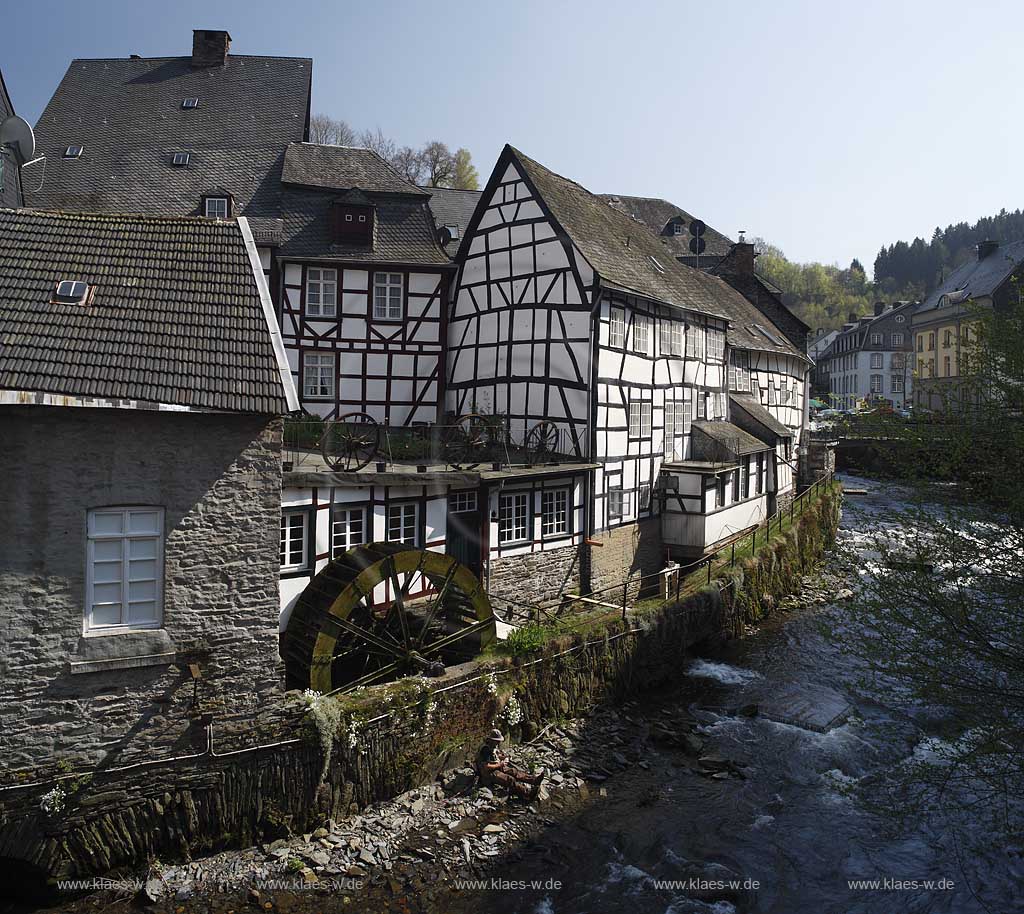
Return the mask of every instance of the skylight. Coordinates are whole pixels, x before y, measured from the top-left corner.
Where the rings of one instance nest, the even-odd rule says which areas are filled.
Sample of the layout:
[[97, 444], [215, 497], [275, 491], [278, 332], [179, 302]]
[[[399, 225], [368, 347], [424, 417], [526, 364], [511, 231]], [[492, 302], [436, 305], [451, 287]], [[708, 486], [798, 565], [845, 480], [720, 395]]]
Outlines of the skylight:
[[782, 341], [778, 336], [767, 329], [759, 323], [755, 323], [753, 326], [758, 330], [769, 340], [777, 345], [783, 345]]
[[77, 158], [81, 157], [84, 147], [80, 145], [68, 145], [64, 152], [64, 158]]
[[72, 280], [60, 280], [57, 285], [54, 295], [54, 300], [62, 303], [81, 304], [86, 304], [88, 299], [90, 290], [88, 284], [82, 281]]
[[652, 255], [647, 255], [653, 267], [660, 273], [665, 273], [665, 269], [656, 258]]
[[193, 109], [197, 107], [199, 101], [198, 97], [185, 97], [182, 102], [182, 108], [187, 109]]
[[186, 152], [176, 152], [173, 156], [172, 165], [182, 167], [189, 165], [190, 154]]

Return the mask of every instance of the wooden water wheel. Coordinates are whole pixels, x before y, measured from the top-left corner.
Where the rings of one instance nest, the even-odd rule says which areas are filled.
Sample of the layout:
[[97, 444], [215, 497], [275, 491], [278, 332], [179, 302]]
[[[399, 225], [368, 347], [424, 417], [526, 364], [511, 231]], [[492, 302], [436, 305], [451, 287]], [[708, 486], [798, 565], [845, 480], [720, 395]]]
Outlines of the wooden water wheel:
[[[291, 688], [311, 688], [322, 693], [344, 691], [413, 674], [441, 674], [445, 666], [471, 659], [495, 637], [495, 623], [490, 603], [479, 578], [449, 555], [395, 543], [375, 543], [353, 548], [330, 563], [311, 581], [294, 606], [281, 644]], [[428, 594], [410, 599], [410, 586], [422, 586], [423, 579], [430, 583]], [[387, 599], [374, 605], [386, 593]]]

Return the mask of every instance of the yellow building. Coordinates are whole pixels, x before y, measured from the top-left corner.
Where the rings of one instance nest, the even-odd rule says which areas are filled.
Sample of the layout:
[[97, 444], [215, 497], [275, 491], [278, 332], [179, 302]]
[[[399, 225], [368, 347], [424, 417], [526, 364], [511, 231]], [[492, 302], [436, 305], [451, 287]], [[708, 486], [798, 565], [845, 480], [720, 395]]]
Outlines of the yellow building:
[[914, 347], [914, 399], [916, 408], [931, 411], [959, 410], [976, 402], [979, 390], [967, 379], [969, 355], [977, 338], [977, 330], [972, 328], [977, 308], [999, 306], [1018, 294], [1014, 280], [1024, 275], [1024, 241], [1001, 245], [993, 240], [978, 244], [977, 257], [957, 268], [922, 304], [911, 319]]

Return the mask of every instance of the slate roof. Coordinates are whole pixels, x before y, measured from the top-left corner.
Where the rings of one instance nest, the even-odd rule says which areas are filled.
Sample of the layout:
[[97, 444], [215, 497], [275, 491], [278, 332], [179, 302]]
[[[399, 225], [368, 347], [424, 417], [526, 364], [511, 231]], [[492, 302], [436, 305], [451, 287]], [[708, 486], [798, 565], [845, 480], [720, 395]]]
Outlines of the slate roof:
[[[657, 236], [664, 246], [676, 256], [694, 258], [688, 246], [693, 237], [689, 225], [698, 218], [665, 199], [611, 194], [601, 194], [601, 198], [611, 205], [644, 225]], [[700, 256], [701, 264], [710, 263], [712, 258], [721, 258], [729, 253], [733, 242], [725, 235], [707, 225], [704, 236], [705, 250]], [[684, 225], [684, 233], [677, 235], [671, 229], [665, 230], [671, 221]]]
[[[448, 224], [458, 225], [460, 239], [464, 236], [477, 205], [482, 195], [482, 191], [465, 190], [449, 188], [431, 187], [426, 189], [431, 195], [429, 203], [437, 228]], [[452, 248], [452, 254], [458, 248], [456, 243]]]
[[372, 194], [367, 195], [375, 206], [375, 233], [372, 251], [364, 246], [342, 245], [335, 243], [330, 231], [329, 206], [339, 194], [322, 190], [285, 187], [282, 196], [283, 224], [283, 241], [278, 254], [283, 257], [344, 261], [364, 261], [370, 263], [394, 263], [418, 265], [448, 265], [452, 261], [438, 242], [432, 217], [425, 198]]
[[[375, 152], [364, 148], [298, 143], [286, 147], [282, 177], [284, 184], [281, 201], [283, 221], [281, 256], [307, 259], [424, 265], [448, 265], [452, 260], [438, 242], [433, 217], [428, 205], [429, 193], [406, 180]], [[351, 199], [357, 194], [358, 200], [375, 206], [374, 244], [371, 250], [365, 246], [337, 244], [331, 234], [329, 208], [335, 199]]]
[[[266, 308], [239, 222], [191, 218], [54, 213], [0, 209], [0, 388], [104, 399], [124, 399], [220, 411], [278, 414], [288, 411], [288, 394], [295, 401], [282, 347], [275, 345], [276, 324], [267, 298]], [[57, 281], [63, 279], [83, 280], [96, 288], [90, 305], [50, 303]]]
[[753, 422], [779, 438], [794, 438], [794, 432], [773, 415], [750, 394], [730, 394], [730, 399], [734, 412], [738, 409], [748, 417]]
[[[664, 247], [648, 228], [576, 183], [553, 172], [511, 147], [506, 147], [519, 161], [557, 220], [598, 274], [603, 284], [683, 308], [726, 318], [731, 322], [726, 338], [734, 347], [777, 352], [807, 360], [764, 315], [741, 294], [722, 279], [684, 265], [666, 254]], [[769, 330], [776, 339], [772, 339], [757, 329], [757, 323]], [[650, 261], [655, 257], [664, 272], [659, 272]]]
[[[47, 158], [42, 188], [27, 187], [26, 204], [39, 209], [180, 215], [198, 214], [201, 194], [215, 184], [225, 187], [235, 198], [235, 212], [257, 218], [277, 218], [280, 174], [285, 145], [307, 137], [312, 63], [311, 59], [229, 55], [225, 66], [193, 68], [190, 57], [127, 59], [73, 60], [36, 126], [37, 150]], [[191, 152], [191, 161], [185, 168], [169, 164], [174, 152]], [[63, 159], [64, 148], [74, 143], [84, 147], [81, 159]], [[197, 108], [181, 108], [185, 97], [198, 97]]]
[[426, 197], [428, 193], [403, 177], [377, 153], [368, 148], [306, 143], [290, 143], [286, 149], [282, 180], [289, 184], [338, 190], [357, 188], [365, 192], [398, 193]]
[[720, 459], [723, 455], [732, 460], [751, 453], [762, 452], [769, 449], [770, 445], [731, 423], [723, 421], [693, 421], [692, 428], [706, 437], [708, 441], [701, 441], [699, 436], [693, 440], [694, 449], [697, 453], [696, 457], [713, 460]]
[[943, 294], [966, 291], [966, 298], [978, 298], [992, 295], [995, 291], [1024, 261], [1024, 241], [1016, 241], [1000, 245], [996, 250], [980, 261], [975, 257], [954, 270], [946, 280], [928, 296], [915, 313], [919, 314], [939, 307], [939, 299]]

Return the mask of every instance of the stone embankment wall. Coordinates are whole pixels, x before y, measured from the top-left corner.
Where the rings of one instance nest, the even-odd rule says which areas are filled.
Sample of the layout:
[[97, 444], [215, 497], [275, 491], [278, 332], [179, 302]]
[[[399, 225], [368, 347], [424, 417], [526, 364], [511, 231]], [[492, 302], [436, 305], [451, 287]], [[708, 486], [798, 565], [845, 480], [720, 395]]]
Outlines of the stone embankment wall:
[[842, 499], [837, 488], [829, 488], [782, 534], [763, 544], [754, 556], [738, 561], [702, 590], [676, 603], [637, 609], [579, 633], [551, 636], [538, 651], [505, 657], [489, 657], [449, 672], [442, 680], [407, 680], [338, 699], [290, 695], [281, 735], [284, 744], [223, 756], [208, 753], [198, 758], [63, 782], [67, 795], [61, 809], [43, 813], [40, 799], [53, 783], [0, 793], [0, 856], [23, 861], [50, 875], [83, 875], [144, 862], [153, 856], [184, 856], [307, 830], [327, 818], [340, 818], [368, 804], [427, 782], [472, 754], [495, 723], [519, 739], [533, 735], [544, 721], [581, 713], [598, 702], [620, 698], [679, 677], [682, 656], [697, 643], [740, 635], [742, 625], [768, 614], [833, 543]]

